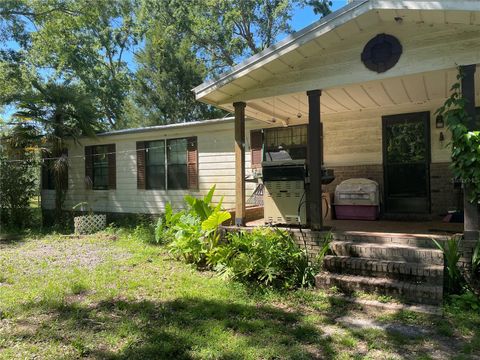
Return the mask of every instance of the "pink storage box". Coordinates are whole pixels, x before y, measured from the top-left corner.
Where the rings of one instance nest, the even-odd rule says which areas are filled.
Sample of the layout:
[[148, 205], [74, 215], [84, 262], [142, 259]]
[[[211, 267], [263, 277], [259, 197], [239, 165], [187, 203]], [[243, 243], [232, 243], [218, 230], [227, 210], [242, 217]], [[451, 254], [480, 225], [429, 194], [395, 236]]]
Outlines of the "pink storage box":
[[334, 205], [335, 209], [336, 219], [341, 220], [371, 220], [369, 221], [377, 220], [379, 215], [379, 207], [375, 205]]

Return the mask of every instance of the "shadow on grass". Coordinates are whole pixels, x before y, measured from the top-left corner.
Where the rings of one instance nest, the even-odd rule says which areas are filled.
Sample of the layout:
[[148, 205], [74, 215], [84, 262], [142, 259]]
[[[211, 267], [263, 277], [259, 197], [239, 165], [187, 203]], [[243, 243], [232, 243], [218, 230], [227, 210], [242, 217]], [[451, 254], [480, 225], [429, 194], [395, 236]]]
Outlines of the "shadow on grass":
[[[303, 314], [278, 309], [273, 307], [248, 305], [196, 298], [181, 298], [168, 302], [158, 302], [147, 301], [135, 302], [123, 300], [104, 301], [94, 306], [86, 306], [75, 303], [62, 305], [52, 309], [55, 319], [43, 324], [45, 336], [56, 339], [62, 338], [64, 343], [81, 350], [81, 355], [99, 359], [181, 359], [204, 358], [230, 359], [261, 358], [306, 359], [335, 357], [335, 351], [317, 328], [303, 321]], [[126, 346], [120, 346], [120, 351], [112, 351], [118, 344], [99, 344], [97, 340], [92, 339], [98, 332], [111, 339], [129, 339]]]

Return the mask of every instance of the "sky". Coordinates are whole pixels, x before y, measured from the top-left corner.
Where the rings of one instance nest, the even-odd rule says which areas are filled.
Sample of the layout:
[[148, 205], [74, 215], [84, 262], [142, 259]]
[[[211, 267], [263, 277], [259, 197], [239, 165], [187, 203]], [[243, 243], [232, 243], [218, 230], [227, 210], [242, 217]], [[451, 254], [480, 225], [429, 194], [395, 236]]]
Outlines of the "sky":
[[[294, 12], [292, 19], [292, 27], [294, 31], [300, 30], [314, 22], [319, 19], [319, 15], [314, 14], [312, 8], [308, 6], [304, 7], [296, 6]], [[128, 64], [129, 68], [133, 71], [135, 71], [136, 67], [133, 54], [131, 53], [127, 53], [124, 59]], [[0, 110], [0, 119], [3, 115], [4, 118], [8, 119], [15, 110], [13, 107], [7, 107]], [[333, 11], [337, 10], [347, 4], [347, 0], [333, 0], [332, 12]], [[15, 44], [9, 44], [9, 46], [15, 46]]]
[[[295, 9], [293, 18], [292, 19], [292, 26], [295, 31], [301, 30], [303, 28], [309, 25], [319, 19], [319, 15], [315, 15], [311, 7], [307, 7], [303, 8], [297, 6]], [[337, 1], [332, 1], [333, 5], [332, 7], [332, 11], [337, 10], [347, 4], [347, 0], [335, 0]]]

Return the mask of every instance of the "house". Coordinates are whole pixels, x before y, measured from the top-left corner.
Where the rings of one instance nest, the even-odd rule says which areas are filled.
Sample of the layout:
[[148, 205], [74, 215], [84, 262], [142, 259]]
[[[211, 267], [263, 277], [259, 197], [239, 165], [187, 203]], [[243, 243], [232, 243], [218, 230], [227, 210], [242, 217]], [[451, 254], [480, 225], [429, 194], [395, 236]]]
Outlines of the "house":
[[[233, 117], [161, 126], [113, 131], [99, 134], [94, 138], [81, 138], [78, 142], [68, 141], [68, 155], [69, 163], [67, 189], [64, 208], [70, 210], [79, 203], [87, 203], [83, 209], [110, 214], [112, 218], [130, 214], [162, 214], [168, 201], [176, 208], [184, 206], [184, 197], [187, 193], [198, 197], [204, 195], [216, 184], [215, 203], [223, 199], [224, 208], [234, 208], [235, 202], [234, 146], [231, 140], [233, 135]], [[46, 212], [55, 208], [55, 190], [49, 173], [44, 167], [42, 179], [42, 208]], [[246, 123], [247, 130], [260, 128], [261, 122], [249, 119]], [[255, 187], [253, 183], [247, 186], [247, 191], [252, 192]], [[250, 168], [250, 157], [248, 153], [246, 166]]]
[[[319, 247], [324, 228], [322, 191], [332, 192], [340, 181], [354, 177], [374, 179], [380, 186], [382, 197], [382, 216], [386, 219], [415, 219], [416, 223], [369, 222], [368, 226], [350, 222], [342, 223], [342, 231], [334, 231], [333, 254], [325, 259], [326, 273], [318, 274], [317, 283], [320, 287], [335, 285], [341, 289], [374, 291], [422, 302], [439, 303], [443, 295], [443, 254], [432, 247], [431, 236], [443, 241], [447, 237], [431, 233], [431, 220], [439, 220], [450, 209], [465, 210], [463, 262], [467, 263], [479, 234], [479, 206], [466, 201], [461, 184], [456, 183], [450, 170], [451, 158], [449, 144], [451, 136], [436, 111], [450, 95], [451, 86], [457, 82], [458, 66], [462, 70], [461, 90], [467, 101], [466, 109], [472, 120], [468, 125], [470, 129], [479, 128], [475, 104], [480, 104], [480, 73], [476, 70], [480, 60], [480, 1], [408, 1], [358, 0], [301, 30], [239, 64], [230, 71], [200, 85], [193, 90], [197, 100], [220, 108], [234, 114], [232, 118], [106, 133], [70, 146], [68, 152], [70, 165], [65, 208], [86, 201], [94, 211], [113, 213], [161, 213], [167, 200], [180, 207], [185, 194], [204, 195], [213, 184], [217, 185], [216, 202], [223, 195], [225, 208], [235, 208], [235, 224], [242, 227], [248, 222], [247, 203], [255, 188], [255, 175], [260, 172], [263, 158], [270, 148], [286, 152], [292, 159], [305, 159], [308, 167], [307, 215], [309, 231], [295, 232], [298, 240], [314, 253]], [[45, 188], [42, 192], [42, 208], [53, 209], [54, 192]], [[330, 184], [322, 186], [324, 167], [334, 170], [335, 180]], [[45, 175], [44, 188], [50, 183]]]
[[[291, 126], [308, 123], [308, 144], [310, 187], [308, 212], [312, 229], [322, 229], [322, 201], [321, 166], [335, 170], [336, 182], [351, 177], [373, 178], [381, 185], [383, 196], [383, 212], [388, 217], [416, 214], [427, 219], [459, 207], [461, 193], [449, 169], [450, 161], [449, 134], [442, 119], [434, 114], [450, 94], [451, 87], [456, 81], [459, 65], [463, 71], [462, 91], [468, 102], [468, 111], [475, 119], [475, 103], [479, 101], [480, 83], [476, 67], [480, 60], [480, 1], [396, 1], [358, 0], [310, 25], [236, 66], [229, 72], [202, 84], [194, 89], [197, 100], [235, 113], [236, 177], [238, 191], [236, 197], [236, 223], [242, 226], [245, 205], [244, 178], [244, 117], [250, 117], [271, 125]], [[460, 207], [465, 209], [465, 236], [478, 239], [479, 219], [478, 206], [465, 201]]]
[[[301, 30], [239, 64], [229, 72], [202, 84], [194, 89], [197, 100], [235, 113], [235, 163], [236, 171], [235, 222], [238, 227], [246, 224], [245, 143], [245, 117], [251, 117], [271, 126], [278, 124], [287, 127], [302, 124], [308, 124], [307, 148], [308, 182], [306, 180], [308, 231], [293, 231], [298, 242], [314, 255], [322, 245], [322, 232], [324, 228], [322, 191], [344, 179], [355, 177], [372, 178], [380, 184], [383, 197], [383, 217], [393, 219], [414, 219], [418, 222], [391, 223], [383, 221], [359, 225], [352, 222], [333, 224], [332, 254], [324, 258], [324, 271], [316, 276], [317, 286], [323, 288], [334, 286], [348, 292], [360, 290], [398, 297], [406, 301], [439, 304], [443, 298], [444, 261], [442, 252], [433, 246], [431, 237], [443, 242], [449, 235], [435, 229], [438, 223], [426, 222], [451, 209], [463, 209], [464, 217], [461, 263], [468, 265], [472, 255], [472, 250], [479, 238], [479, 206], [461, 195], [472, 185], [467, 182], [462, 186], [455, 181], [450, 170], [449, 132], [445, 128], [444, 120], [435, 113], [450, 95], [451, 86], [457, 82], [458, 66], [462, 71], [461, 92], [467, 101], [465, 109], [470, 116], [469, 130], [480, 129], [475, 105], [479, 104], [480, 82], [477, 66], [480, 62], [480, 1], [408, 1], [358, 0]], [[336, 180], [331, 185], [322, 187], [324, 168], [334, 169]]]

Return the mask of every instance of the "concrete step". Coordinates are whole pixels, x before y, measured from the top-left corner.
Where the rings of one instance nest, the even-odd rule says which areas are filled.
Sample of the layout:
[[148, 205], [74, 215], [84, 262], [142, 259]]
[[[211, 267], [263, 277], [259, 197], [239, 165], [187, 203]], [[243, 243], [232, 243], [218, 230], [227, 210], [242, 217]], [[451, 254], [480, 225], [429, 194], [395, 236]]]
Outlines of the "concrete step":
[[323, 264], [325, 270], [335, 273], [367, 276], [371, 277], [397, 279], [395, 280], [408, 281], [415, 283], [425, 283], [439, 285], [443, 285], [443, 279], [444, 265], [433, 265], [414, 262], [385, 260], [359, 257], [341, 256], [328, 255], [324, 257]]
[[322, 289], [328, 289], [334, 286], [341, 291], [347, 294], [357, 291], [361, 291], [373, 294], [390, 296], [404, 302], [421, 304], [438, 305], [442, 303], [443, 297], [443, 285], [414, 284], [414, 283], [383, 278], [349, 275], [343, 275], [326, 272], [323, 272], [315, 276], [316, 282], [316, 287]]
[[420, 248], [412, 246], [393, 244], [360, 243], [351, 241], [334, 241], [330, 244], [330, 248], [335, 255], [340, 256], [348, 256], [382, 260], [401, 261], [423, 264], [438, 265], [444, 265], [443, 253], [439, 250]]
[[341, 241], [345, 241], [363, 243], [388, 244], [403, 245], [424, 248], [438, 249], [432, 239], [435, 237], [437, 241], [444, 241], [446, 237], [440, 236], [433, 236], [429, 238], [405, 234], [383, 233], [373, 233], [351, 232], [342, 232], [338, 233], [334, 233], [334, 240]]

